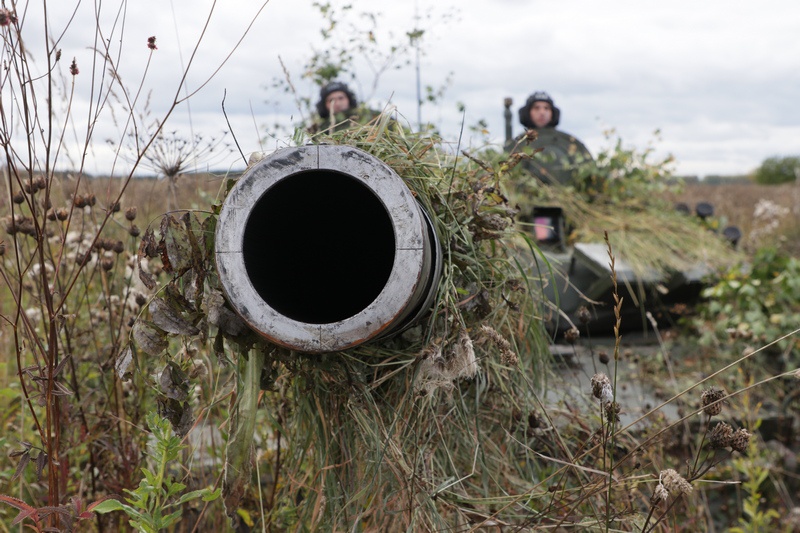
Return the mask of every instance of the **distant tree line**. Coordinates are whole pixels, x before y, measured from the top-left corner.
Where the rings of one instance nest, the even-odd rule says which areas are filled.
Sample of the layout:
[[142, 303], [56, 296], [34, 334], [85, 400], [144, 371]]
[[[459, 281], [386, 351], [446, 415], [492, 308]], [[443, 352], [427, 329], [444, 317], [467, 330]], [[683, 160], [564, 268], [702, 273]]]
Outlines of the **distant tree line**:
[[783, 157], [777, 156], [773, 156], [764, 160], [759, 168], [754, 171], [753, 179], [756, 183], [763, 184], [777, 184], [800, 180], [800, 156], [787, 156]]

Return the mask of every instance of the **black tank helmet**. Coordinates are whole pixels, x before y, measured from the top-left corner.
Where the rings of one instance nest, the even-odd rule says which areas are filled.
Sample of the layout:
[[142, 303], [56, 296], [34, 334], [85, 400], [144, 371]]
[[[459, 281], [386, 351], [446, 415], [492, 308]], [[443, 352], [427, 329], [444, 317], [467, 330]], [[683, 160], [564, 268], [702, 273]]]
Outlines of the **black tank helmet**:
[[320, 89], [320, 99], [316, 106], [318, 113], [321, 118], [328, 118], [329, 115], [329, 111], [326, 106], [326, 99], [332, 92], [341, 91], [347, 95], [349, 102], [349, 109], [357, 108], [357, 100], [354, 94], [345, 83], [337, 81], [331, 81]]
[[549, 94], [543, 91], [537, 91], [528, 97], [528, 98], [524, 106], [519, 109], [519, 120], [522, 125], [529, 129], [533, 129], [536, 127], [532, 121], [530, 115], [530, 111], [534, 103], [539, 101], [546, 102], [552, 107], [552, 119], [545, 127], [555, 127], [558, 125], [560, 117], [560, 109], [555, 106], [552, 99]]

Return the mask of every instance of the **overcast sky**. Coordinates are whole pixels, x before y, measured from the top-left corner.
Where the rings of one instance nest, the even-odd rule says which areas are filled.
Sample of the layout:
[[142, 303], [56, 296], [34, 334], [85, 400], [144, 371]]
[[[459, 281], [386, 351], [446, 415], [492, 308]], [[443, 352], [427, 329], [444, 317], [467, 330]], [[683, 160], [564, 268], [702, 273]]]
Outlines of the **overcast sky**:
[[[658, 154], [674, 154], [678, 173], [688, 175], [749, 173], [770, 155], [800, 155], [800, 1], [780, 0], [759, 3], [725, 0], [653, 2], [627, 1], [437, 0], [394, 2], [330, 0], [334, 7], [352, 3], [355, 11], [381, 12], [377, 44], [388, 43], [415, 27], [415, 12], [425, 32], [419, 66], [423, 85], [441, 86], [452, 72], [452, 78], [438, 106], [422, 106], [423, 120], [437, 124], [446, 140], [457, 141], [463, 118], [457, 103], [465, 104], [464, 125], [486, 120], [492, 141], [503, 141], [503, 97], [513, 97], [514, 134], [523, 132], [515, 113], [533, 90], [548, 90], [562, 111], [561, 128], [583, 140], [593, 154], [613, 143], [603, 133], [613, 128], [624, 144], [642, 149], [653, 143]], [[316, 97], [316, 89], [302, 79], [302, 68], [321, 43], [322, 18], [309, 0], [270, 0], [235, 53], [210, 82], [169, 118], [167, 129], [190, 140], [194, 134], [209, 139], [228, 129], [221, 105], [224, 93], [227, 116], [244, 154], [285, 144], [285, 137], [262, 138], [275, 133], [270, 124], [300, 119], [292, 96], [268, 87], [283, 77], [280, 56], [301, 96]], [[174, 96], [181, 74], [203, 29], [212, 0], [136, 0], [127, 7], [122, 48], [118, 63], [122, 81], [133, 99], [143, 76], [145, 80], [138, 110], [149, 93], [149, 116], [158, 118]], [[197, 90], [231, 50], [263, 2], [256, 0], [219, 0], [187, 79], [188, 90]], [[381, 75], [373, 92], [374, 73], [360, 62], [356, 92], [374, 106], [383, 106], [389, 101], [414, 125], [417, 119], [414, 55], [410, 66]], [[92, 2], [83, 2], [72, 25], [59, 41], [64, 72], [74, 56], [80, 69], [72, 111], [86, 114], [91, 87], [92, 37]], [[110, 161], [104, 140], [118, 141], [120, 126], [99, 121], [87, 163], [88, 172], [103, 172]], [[41, 2], [31, 2], [23, 29], [31, 48], [41, 44]], [[72, 1], [49, 2], [51, 33], [60, 36], [74, 5]], [[110, 29], [117, 3], [105, 1], [102, 25]], [[243, 165], [239, 156], [209, 162], [216, 167]], [[158, 44], [144, 75], [149, 52], [145, 41], [154, 34]], [[111, 43], [119, 42], [120, 32], [105, 31]], [[480, 142], [466, 132], [463, 145]]]

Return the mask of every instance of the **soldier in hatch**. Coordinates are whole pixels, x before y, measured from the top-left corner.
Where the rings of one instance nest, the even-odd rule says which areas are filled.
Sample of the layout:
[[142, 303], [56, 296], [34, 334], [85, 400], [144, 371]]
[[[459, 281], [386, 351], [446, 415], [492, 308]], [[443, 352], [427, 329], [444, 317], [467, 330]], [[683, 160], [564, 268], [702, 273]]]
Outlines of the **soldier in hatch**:
[[568, 134], [556, 129], [560, 118], [560, 111], [549, 94], [543, 91], [538, 91], [529, 96], [525, 104], [518, 110], [520, 123], [528, 129], [535, 131], [536, 135], [524, 134], [514, 141], [507, 144], [507, 151], [512, 152], [518, 151], [527, 146], [535, 151], [542, 150], [525, 163], [525, 167], [533, 174], [545, 183], [568, 183], [571, 179], [571, 168], [582, 161], [593, 158], [582, 142]]
[[312, 133], [329, 133], [340, 130], [349, 126], [352, 119], [358, 122], [358, 103], [355, 95], [344, 82], [333, 81], [320, 88], [320, 99], [317, 103], [316, 107], [319, 118], [311, 128]]

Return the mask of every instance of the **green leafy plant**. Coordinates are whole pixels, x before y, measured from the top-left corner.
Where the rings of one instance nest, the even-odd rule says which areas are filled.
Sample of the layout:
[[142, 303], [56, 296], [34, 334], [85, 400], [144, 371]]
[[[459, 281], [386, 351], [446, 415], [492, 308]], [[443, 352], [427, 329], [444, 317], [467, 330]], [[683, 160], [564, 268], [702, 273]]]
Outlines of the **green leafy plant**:
[[[705, 303], [698, 309], [699, 313], [693, 322], [697, 328], [707, 332], [702, 338], [705, 343], [748, 345], [778, 338], [795, 328], [800, 320], [800, 260], [783, 254], [771, 247], [757, 250], [749, 264], [740, 264], [729, 269], [715, 284], [704, 290]], [[784, 349], [797, 344], [797, 338], [787, 338], [777, 345]]]
[[186, 503], [199, 499], [206, 502], [215, 500], [221, 494], [219, 489], [206, 488], [185, 492], [186, 485], [175, 480], [168, 474], [168, 466], [176, 460], [180, 451], [185, 447], [177, 436], [172, 433], [170, 422], [151, 412], [147, 417], [147, 422], [151, 430], [153, 439], [149, 446], [149, 456], [155, 468], [142, 467], [144, 476], [136, 490], [125, 490], [129, 495], [125, 502], [109, 499], [92, 508], [95, 512], [103, 514], [115, 511], [123, 511], [130, 519], [130, 525], [139, 531], [153, 533], [169, 527], [179, 521], [183, 512], [181, 506]]
[[649, 146], [643, 150], [623, 146], [621, 138], [617, 138], [613, 147], [600, 151], [595, 159], [587, 159], [577, 164], [574, 170], [574, 188], [590, 201], [599, 201], [617, 204], [621, 202], [637, 204], [643, 204], [661, 195], [671, 187], [675, 187], [677, 182], [668, 180], [672, 177], [673, 156], [667, 156], [659, 160], [653, 160], [654, 146]]
[[[738, 457], [732, 461], [734, 468], [744, 476], [742, 487], [747, 497], [742, 501], [742, 510], [745, 516], [739, 519], [739, 526], [730, 529], [730, 533], [756, 533], [774, 530], [774, 520], [780, 517], [779, 513], [774, 509], [762, 510], [763, 491], [762, 486], [770, 474], [770, 468], [764, 465], [760, 452], [755, 441], [751, 440], [747, 449], [747, 454]], [[756, 423], [756, 430], [761, 422], [760, 418]]]

